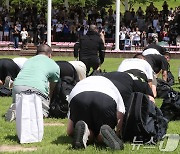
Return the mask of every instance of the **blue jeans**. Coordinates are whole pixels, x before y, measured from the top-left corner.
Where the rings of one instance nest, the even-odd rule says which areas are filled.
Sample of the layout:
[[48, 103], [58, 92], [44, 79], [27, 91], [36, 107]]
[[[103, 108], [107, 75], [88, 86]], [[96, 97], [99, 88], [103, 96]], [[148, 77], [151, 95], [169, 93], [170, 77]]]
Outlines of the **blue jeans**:
[[19, 38], [20, 37], [14, 37], [14, 48], [18, 48]]

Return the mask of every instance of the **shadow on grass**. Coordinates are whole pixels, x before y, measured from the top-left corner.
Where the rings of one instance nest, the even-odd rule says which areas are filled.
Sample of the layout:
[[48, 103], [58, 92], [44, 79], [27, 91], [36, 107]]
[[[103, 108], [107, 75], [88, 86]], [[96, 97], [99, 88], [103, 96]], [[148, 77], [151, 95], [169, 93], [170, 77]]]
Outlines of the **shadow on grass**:
[[[72, 148], [71, 143], [72, 145], [72, 138], [67, 136], [59, 136], [57, 139], [52, 142], [52, 144], [57, 144], [55, 145], [63, 144], [67, 144], [65, 145], [70, 144], [70, 146], [68, 146], [67, 150], [85, 150], [83, 149], [78, 149]], [[91, 146], [95, 148], [95, 149], [99, 151], [103, 150], [114, 151], [106, 146], [104, 145], [106, 144], [100, 143], [92, 143], [94, 144], [90, 144], [86, 146]]]
[[61, 144], [71, 144], [72, 143], [72, 139], [70, 137], [66, 136], [59, 136], [57, 139], [52, 142], [52, 144], [58, 144], [56, 145]]
[[7, 140], [19, 143], [19, 140], [17, 135], [8, 135], [4, 138]]

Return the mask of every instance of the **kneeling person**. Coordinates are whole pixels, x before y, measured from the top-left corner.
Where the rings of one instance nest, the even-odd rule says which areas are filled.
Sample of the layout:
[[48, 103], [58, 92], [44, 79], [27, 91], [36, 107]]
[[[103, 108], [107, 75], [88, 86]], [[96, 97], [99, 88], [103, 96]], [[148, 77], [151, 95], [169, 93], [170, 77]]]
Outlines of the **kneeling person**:
[[56, 64], [54, 60], [50, 59], [52, 51], [51, 47], [45, 44], [38, 46], [37, 51], [37, 55], [27, 60], [23, 67], [16, 78], [13, 84], [12, 97], [13, 95], [13, 103], [6, 114], [5, 117], [7, 121], [11, 121], [15, 119], [15, 106], [16, 94], [18, 94], [24, 91], [30, 90], [35, 91], [39, 93], [42, 101], [43, 115], [44, 117], [48, 117], [48, 113], [50, 100], [51, 96], [52, 93], [56, 83], [58, 82], [60, 74], [60, 70], [58, 65]]
[[[123, 143], [119, 138], [122, 125], [123, 117], [125, 110], [124, 103], [120, 93], [114, 84], [108, 79], [104, 77], [100, 76], [91, 76], [84, 79], [76, 84], [76, 85], [71, 92], [68, 99], [70, 108], [69, 118], [67, 130], [67, 134], [70, 136], [74, 136], [73, 141], [73, 148], [85, 148], [89, 138], [89, 143], [95, 139], [99, 142], [103, 142], [108, 146], [113, 149], [123, 149]], [[112, 130], [116, 127], [116, 133]]]

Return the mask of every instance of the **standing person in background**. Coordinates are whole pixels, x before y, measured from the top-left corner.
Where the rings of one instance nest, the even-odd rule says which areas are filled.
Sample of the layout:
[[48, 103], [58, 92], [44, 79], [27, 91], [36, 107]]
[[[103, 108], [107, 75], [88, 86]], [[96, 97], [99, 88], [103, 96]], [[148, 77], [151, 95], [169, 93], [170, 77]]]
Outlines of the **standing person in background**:
[[104, 49], [105, 51], [104, 43], [99, 34], [98, 35], [98, 30], [96, 26], [94, 25], [90, 25], [89, 29], [86, 35], [80, 37], [78, 42], [74, 45], [74, 57], [77, 58], [78, 58], [79, 55], [79, 60], [83, 62], [86, 66], [87, 70], [86, 75], [88, 75], [91, 67], [92, 69], [93, 67], [93, 71], [98, 69], [100, 66], [104, 61], [105, 54]]
[[22, 43], [22, 49], [24, 49], [24, 45], [26, 50], [27, 50], [27, 44], [28, 32], [27, 32], [25, 27], [23, 27], [23, 29], [20, 34], [21, 35]]
[[0, 41], [4, 40], [3, 39], [3, 28], [2, 21], [0, 21]]
[[100, 36], [103, 41], [105, 47], [105, 33], [104, 29], [100, 28], [99, 27], [99, 32]]
[[15, 49], [18, 48], [19, 40], [19, 35], [20, 33], [18, 29], [17, 30], [17, 26], [14, 26], [14, 28], [12, 32], [14, 43], [14, 47]]
[[120, 36], [120, 43], [119, 41], [120, 50], [124, 50], [125, 44], [126, 30], [124, 27], [121, 27]]
[[140, 32], [138, 27], [136, 27], [136, 31], [135, 29], [133, 40], [134, 39], [135, 50], [139, 48], [140, 44], [140, 39], [141, 41], [140, 35], [141, 37], [141, 32]]
[[4, 33], [4, 41], [9, 41], [9, 35], [10, 27], [8, 21], [6, 21], [3, 27]]
[[179, 84], [180, 82], [180, 66], [179, 67], [178, 78]]

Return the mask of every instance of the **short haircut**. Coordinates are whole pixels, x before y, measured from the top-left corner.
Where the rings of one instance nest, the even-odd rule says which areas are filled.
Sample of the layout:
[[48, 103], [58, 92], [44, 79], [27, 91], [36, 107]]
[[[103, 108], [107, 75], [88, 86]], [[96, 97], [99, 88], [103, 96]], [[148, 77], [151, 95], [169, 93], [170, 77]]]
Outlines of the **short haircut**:
[[89, 26], [89, 31], [97, 31], [97, 26], [92, 24], [92, 25]]
[[52, 53], [52, 50], [50, 46], [46, 44], [42, 44], [38, 46], [37, 49], [36, 55], [41, 54], [43, 54], [48, 55]]
[[145, 57], [141, 54], [143, 53], [137, 53], [136, 56], [135, 54], [133, 58], [138, 58], [145, 59]]

